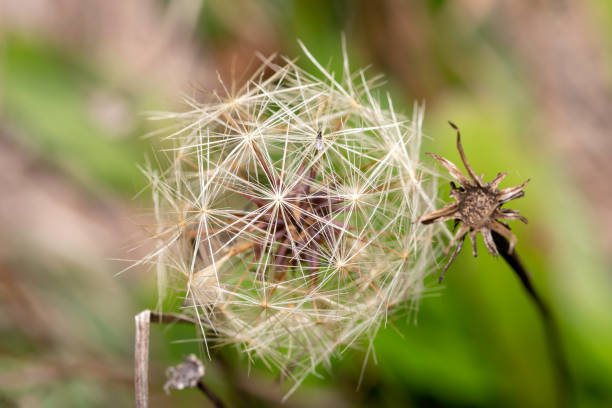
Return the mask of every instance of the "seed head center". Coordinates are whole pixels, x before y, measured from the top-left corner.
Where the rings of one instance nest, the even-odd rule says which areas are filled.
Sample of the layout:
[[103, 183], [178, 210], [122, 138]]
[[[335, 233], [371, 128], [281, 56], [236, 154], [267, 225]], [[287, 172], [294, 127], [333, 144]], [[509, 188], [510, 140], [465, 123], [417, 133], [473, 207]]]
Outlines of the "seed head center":
[[276, 194], [273, 198], [273, 199], [276, 203], [277, 204], [282, 204], [280, 203], [284, 202], [284, 196], [280, 194]]
[[475, 228], [479, 227], [489, 220], [490, 216], [498, 205], [494, 192], [488, 190], [480, 187], [476, 187], [474, 188], [469, 188], [459, 194], [459, 206], [458, 210], [462, 221], [468, 226]]

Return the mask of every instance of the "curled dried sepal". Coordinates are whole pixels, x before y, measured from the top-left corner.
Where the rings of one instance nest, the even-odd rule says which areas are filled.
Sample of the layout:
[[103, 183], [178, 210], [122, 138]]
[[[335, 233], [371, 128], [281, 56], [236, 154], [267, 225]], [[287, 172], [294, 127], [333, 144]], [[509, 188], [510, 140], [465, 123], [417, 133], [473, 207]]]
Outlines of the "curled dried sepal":
[[455, 250], [440, 275], [439, 282], [441, 282], [446, 271], [461, 250], [465, 237], [469, 232], [473, 247], [473, 255], [477, 257], [476, 236], [480, 231], [487, 249], [493, 255], [498, 256], [497, 249], [490, 232], [495, 231], [509, 240], [509, 253], [513, 252], [517, 239], [507, 224], [498, 220], [513, 220], [518, 219], [527, 224], [527, 219], [520, 215], [518, 211], [509, 209], [501, 209], [502, 205], [510, 201], [524, 196], [524, 188], [530, 180], [526, 181], [521, 185], [500, 190], [497, 188], [507, 173], [499, 173], [491, 182], [485, 183], [474, 171], [468, 162], [461, 143], [460, 131], [454, 123], [448, 122], [457, 131], [457, 147], [463, 163], [469, 175], [469, 178], [464, 175], [455, 164], [440, 156], [428, 153], [432, 157], [443, 165], [451, 175], [460, 183], [459, 188], [452, 181], [450, 196], [456, 200], [442, 208], [421, 216], [417, 221], [426, 224], [454, 219], [456, 227], [460, 222], [461, 226], [444, 251], [447, 256], [452, 247], [456, 245]]

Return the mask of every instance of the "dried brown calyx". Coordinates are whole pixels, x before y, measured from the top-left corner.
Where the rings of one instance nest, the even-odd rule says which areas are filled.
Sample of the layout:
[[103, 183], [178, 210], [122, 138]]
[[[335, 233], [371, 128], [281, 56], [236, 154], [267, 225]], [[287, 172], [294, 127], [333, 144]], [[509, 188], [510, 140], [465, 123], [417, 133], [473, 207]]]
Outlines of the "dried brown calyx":
[[447, 256], [451, 248], [456, 245], [456, 248], [448, 262], [444, 267], [439, 280], [441, 282], [447, 269], [461, 250], [465, 236], [469, 233], [473, 248], [473, 256], [477, 256], [476, 236], [478, 232], [482, 234], [486, 248], [492, 254], [497, 256], [498, 252], [491, 233], [493, 230], [509, 240], [508, 252], [512, 253], [517, 240], [507, 224], [498, 220], [520, 220], [527, 224], [527, 219], [520, 215], [518, 211], [509, 209], [501, 209], [502, 205], [510, 201], [524, 196], [524, 188], [529, 181], [529, 179], [520, 185], [499, 190], [499, 185], [507, 173], [499, 173], [492, 181], [487, 183], [482, 181], [483, 175], [478, 177], [467, 161], [461, 142], [459, 129], [454, 123], [448, 122], [457, 132], [457, 147], [463, 163], [469, 175], [469, 179], [455, 164], [442, 157], [435, 154], [427, 153], [441, 163], [456, 180], [460, 185], [456, 186], [454, 182], [450, 182], [451, 188], [450, 196], [456, 200], [442, 208], [422, 216], [416, 221], [425, 224], [450, 220], [455, 220], [455, 227], [461, 223], [460, 227], [444, 252]]

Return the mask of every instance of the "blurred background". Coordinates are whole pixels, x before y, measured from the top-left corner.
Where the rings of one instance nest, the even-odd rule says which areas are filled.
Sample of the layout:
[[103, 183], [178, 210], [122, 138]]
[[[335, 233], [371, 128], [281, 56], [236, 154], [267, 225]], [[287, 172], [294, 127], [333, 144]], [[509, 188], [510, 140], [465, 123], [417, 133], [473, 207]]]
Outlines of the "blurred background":
[[[511, 204], [530, 220], [529, 225], [511, 223], [519, 240], [517, 249], [532, 272], [535, 284], [557, 317], [573, 380], [574, 406], [612, 407], [612, 137], [612, 3], [608, 0], [307, 0], [141, 0], [137, 1], [73, 0], [0, 0], [0, 407], [133, 406], [133, 315], [156, 304], [155, 273], [142, 269], [115, 276], [126, 264], [112, 259], [137, 259], [146, 249], [128, 250], [143, 239], [149, 202], [148, 191], [134, 198], [146, 184], [137, 167], [155, 148], [155, 140], [141, 137], [160, 125], [146, 120], [145, 110], [181, 110], [181, 94], [196, 95], [201, 89], [218, 90], [217, 73], [240, 82], [258, 65], [255, 53], [300, 56], [299, 37], [319, 60], [340, 72], [342, 31], [346, 34], [352, 67], [372, 66], [370, 73], [384, 73], [396, 107], [410, 115], [414, 101], [426, 101], [425, 151], [435, 151], [458, 163], [453, 130], [445, 122], [451, 119], [462, 128], [465, 148], [474, 168], [490, 179], [499, 171], [510, 172], [503, 186], [516, 185], [530, 177], [526, 197]], [[284, 407], [556, 407], [556, 376], [539, 316], [516, 278], [503, 261], [489, 256], [480, 241], [480, 258], [474, 259], [467, 244], [440, 287], [431, 276], [431, 289], [416, 315], [401, 315], [376, 338], [376, 362], [369, 359], [361, 387], [356, 390], [365, 352], [356, 350], [306, 382]], [[233, 349], [226, 349], [219, 361], [206, 361], [205, 382], [232, 406], [278, 406], [285, 389], [262, 365], [249, 366]], [[195, 337], [193, 326], [151, 328], [151, 406], [205, 406], [210, 403], [196, 389], [164, 394], [165, 368], [200, 350], [198, 343], [176, 341]], [[447, 201], [449, 186], [442, 187], [439, 197]], [[315, 72], [302, 55], [300, 65]]]

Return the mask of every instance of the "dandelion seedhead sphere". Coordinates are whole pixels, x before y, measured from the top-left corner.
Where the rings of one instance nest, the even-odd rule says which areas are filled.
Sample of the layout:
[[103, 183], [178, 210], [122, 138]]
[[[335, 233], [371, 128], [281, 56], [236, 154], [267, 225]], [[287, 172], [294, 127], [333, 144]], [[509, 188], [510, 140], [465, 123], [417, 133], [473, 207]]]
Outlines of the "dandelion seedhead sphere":
[[286, 60], [280, 65], [265, 59], [260, 70], [238, 90], [230, 90], [207, 105], [188, 100], [189, 112], [157, 115], [157, 119], [171, 119], [176, 126], [166, 135], [173, 143], [167, 168], [161, 171], [147, 170], [153, 192], [157, 225], [154, 234], [160, 247], [143, 262], [156, 264], [163, 297], [167, 287], [177, 289], [183, 298], [184, 312], [194, 314], [206, 344], [233, 344], [250, 356], [278, 369], [297, 386], [305, 376], [347, 348], [360, 345], [371, 350], [372, 338], [393, 310], [414, 308], [424, 290], [424, 277], [432, 271], [435, 258], [432, 242], [436, 231], [415, 222], [419, 215], [435, 207], [435, 178], [419, 160], [422, 112], [417, 106], [411, 120], [394, 112], [389, 96], [384, 97], [388, 108], [383, 108], [373, 92], [380, 78], [366, 79], [364, 72], [350, 73], [345, 53], [343, 73], [338, 77], [324, 69], [304, 47], [304, 51], [321, 75], [322, 81]]

